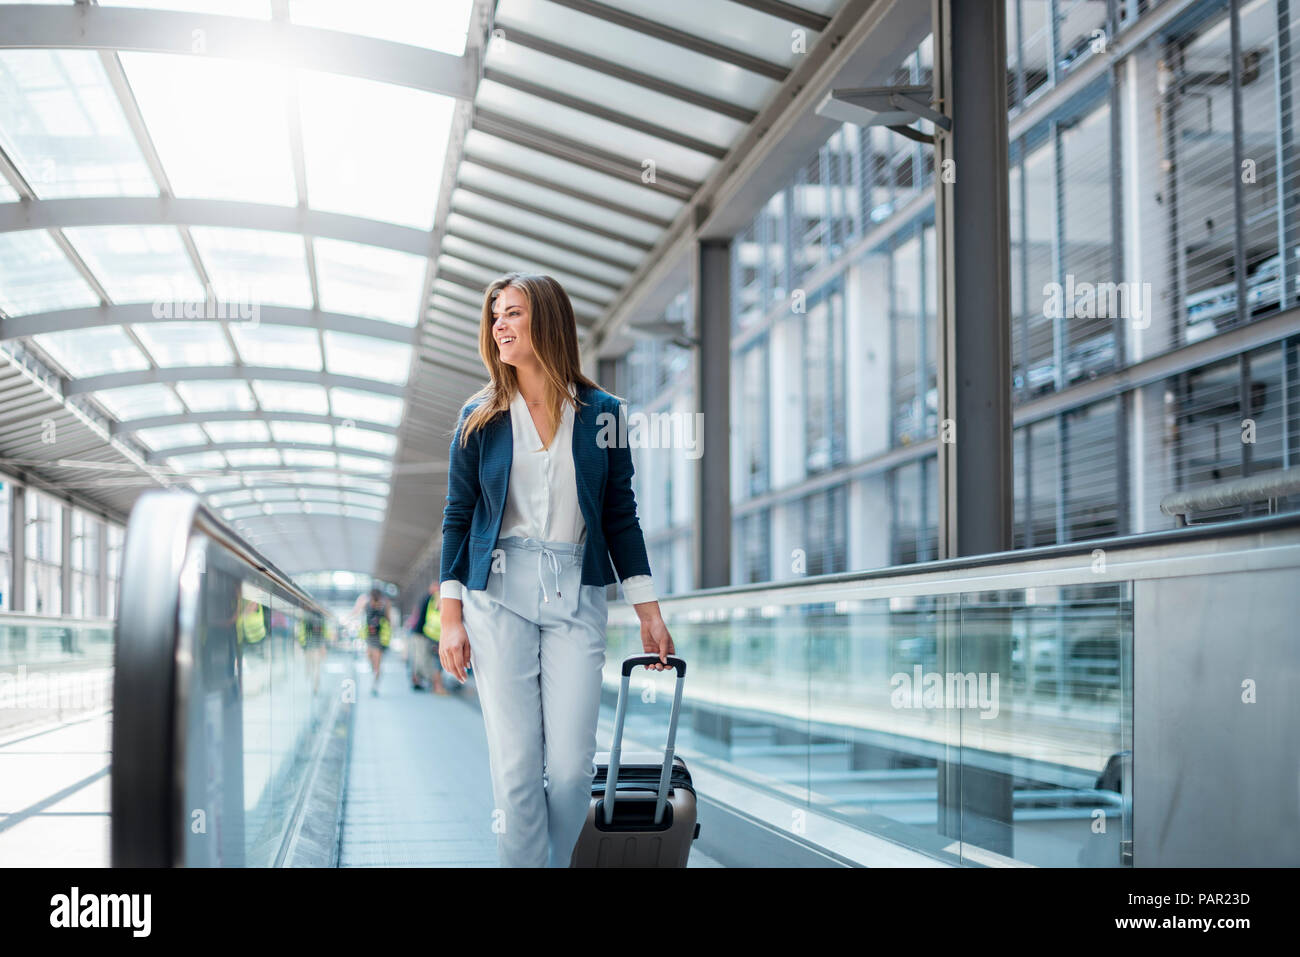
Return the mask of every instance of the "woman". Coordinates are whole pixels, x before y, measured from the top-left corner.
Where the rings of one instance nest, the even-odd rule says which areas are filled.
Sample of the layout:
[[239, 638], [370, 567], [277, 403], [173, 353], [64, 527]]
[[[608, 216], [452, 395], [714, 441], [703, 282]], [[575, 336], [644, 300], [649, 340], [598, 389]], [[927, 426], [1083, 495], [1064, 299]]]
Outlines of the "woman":
[[567, 866], [588, 812], [606, 640], [606, 585], [619, 579], [639, 618], [644, 651], [660, 656], [653, 670], [662, 670], [675, 647], [658, 607], [631, 484], [633, 472], [630, 450], [617, 442], [621, 403], [581, 373], [573, 306], [560, 284], [548, 276], [511, 273], [491, 283], [485, 293], [479, 348], [491, 381], [465, 403], [451, 445], [447, 501], [442, 528], [440, 661], [461, 682], [473, 668], [487, 735], [495, 808], [492, 822], [502, 866]]
[[390, 603], [378, 588], [372, 588], [369, 597], [362, 610], [362, 628], [367, 644], [367, 653], [372, 667], [373, 675], [371, 691], [372, 696], [378, 696], [381, 673], [381, 660], [390, 643], [391, 637]]

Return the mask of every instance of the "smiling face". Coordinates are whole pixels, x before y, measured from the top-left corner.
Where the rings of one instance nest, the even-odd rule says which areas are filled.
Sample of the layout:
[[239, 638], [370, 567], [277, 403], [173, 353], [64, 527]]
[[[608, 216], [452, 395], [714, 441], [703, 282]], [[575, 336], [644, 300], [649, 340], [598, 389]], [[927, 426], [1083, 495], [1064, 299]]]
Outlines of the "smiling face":
[[522, 290], [514, 286], [505, 286], [500, 290], [492, 304], [493, 320], [492, 335], [498, 349], [500, 359], [503, 363], [516, 367], [535, 360], [531, 336], [531, 316], [527, 297]]

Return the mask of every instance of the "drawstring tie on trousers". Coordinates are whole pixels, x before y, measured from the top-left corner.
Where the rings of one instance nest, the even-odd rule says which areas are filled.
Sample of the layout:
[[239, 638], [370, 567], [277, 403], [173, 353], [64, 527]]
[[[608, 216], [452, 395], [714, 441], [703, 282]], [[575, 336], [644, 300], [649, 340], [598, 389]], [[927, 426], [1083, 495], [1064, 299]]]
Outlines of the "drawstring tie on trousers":
[[553, 551], [543, 545], [539, 550], [538, 568], [539, 582], [542, 588], [543, 602], [549, 603], [545, 587], [542, 564], [543, 557], [548, 558], [551, 564], [555, 580], [555, 592], [557, 599], [562, 597], [559, 581], [560, 567], [559, 559]]

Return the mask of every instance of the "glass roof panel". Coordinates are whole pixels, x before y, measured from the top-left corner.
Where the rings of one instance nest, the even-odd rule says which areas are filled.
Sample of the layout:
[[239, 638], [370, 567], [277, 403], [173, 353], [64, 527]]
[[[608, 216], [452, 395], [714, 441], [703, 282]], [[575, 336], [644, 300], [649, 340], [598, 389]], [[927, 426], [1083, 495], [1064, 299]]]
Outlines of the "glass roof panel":
[[99, 298], [47, 232], [39, 229], [0, 233], [0, 308], [11, 317], [44, 311], [98, 305]]
[[[463, 275], [473, 281], [482, 281], [485, 287], [498, 276], [500, 272], [470, 262], [452, 254], [445, 247], [439, 259], [439, 264]], [[566, 289], [573, 308], [580, 318], [598, 316], [603, 310], [603, 306], [586, 299], [572, 289]]]
[[163, 384], [145, 384], [98, 391], [94, 395], [94, 399], [119, 421], [126, 421], [153, 416], [178, 414], [184, 411], [181, 401], [169, 387]]
[[39, 199], [86, 196], [158, 195], [158, 187], [150, 173], [97, 53], [83, 50], [10, 50], [0, 53], [0, 143]]
[[74, 378], [83, 378], [107, 373], [146, 369], [150, 366], [144, 355], [120, 326], [104, 326], [70, 330], [33, 336], [34, 341]]
[[385, 482], [371, 479], [355, 477], [348, 477], [346, 488], [356, 491], [367, 492], [379, 496], [388, 496], [390, 489], [389, 485]]
[[499, 276], [500, 270], [471, 263], [449, 255], [444, 248], [439, 258], [439, 265], [453, 268], [458, 273], [473, 282], [481, 282], [485, 287]]
[[454, 195], [453, 208], [469, 216], [482, 215], [498, 222], [512, 223], [536, 233], [552, 236], [558, 241], [627, 262], [630, 268], [635, 269], [643, 257], [642, 250], [555, 220], [458, 188]]
[[[606, 229], [613, 229], [633, 240], [653, 243], [662, 231], [661, 227], [605, 208], [594, 203], [572, 197], [485, 167], [475, 165], [467, 160], [458, 170], [458, 181], [470, 186], [475, 186], [553, 213]], [[512, 215], [511, 220], [519, 218]]]
[[223, 516], [229, 520], [245, 518], [267, 514], [262, 504], [253, 504], [224, 509]]
[[286, 69], [272, 64], [175, 54], [124, 52], [118, 54], [175, 196], [250, 201], [290, 206], [298, 203], [287, 129]]
[[270, 19], [271, 15], [270, 0], [99, 0], [100, 6], [124, 6], [144, 8], [220, 14], [258, 19]]
[[10, 202], [17, 201], [19, 198], [17, 191], [5, 181], [0, 180], [0, 202]]
[[218, 492], [207, 496], [207, 501], [210, 506], [219, 508], [238, 503], [242, 503], [252, 500], [252, 490], [240, 488], [234, 490]]
[[[791, 66], [799, 55], [793, 51], [792, 25], [787, 21], [738, 4], [726, 4], [725, 11], [701, 5], [697, 0], [619, 0], [618, 7], [627, 12], [691, 34], [702, 35], [723, 45], [769, 61]], [[807, 40], [808, 48], [816, 43], [819, 34], [809, 29]]]
[[383, 510], [387, 507], [387, 503], [385, 499], [377, 497], [351, 494], [347, 494], [344, 500], [346, 504], [354, 506], [379, 510]]
[[230, 330], [242, 360], [246, 365], [271, 366], [318, 371], [322, 368], [321, 352], [317, 333], [314, 329], [273, 324], [231, 323]]
[[334, 413], [344, 418], [396, 426], [400, 423], [403, 405], [402, 399], [392, 396], [386, 396], [345, 388], [330, 388], [330, 399]]
[[[434, 286], [433, 294], [430, 300], [431, 307], [436, 308], [438, 312], [448, 317], [454, 318], [463, 322], [466, 330], [472, 334], [477, 332], [481, 317], [477, 311], [460, 300], [451, 298], [447, 295], [445, 280], [437, 280]], [[473, 221], [464, 220], [467, 224]]]
[[139, 430], [135, 433], [136, 437], [151, 449], [156, 450], [185, 446], [206, 444], [207, 438], [197, 425], [184, 424], [173, 426]]
[[[571, 297], [576, 296], [605, 303], [611, 301], [617, 289], [581, 278], [564, 268], [558, 268], [568, 263], [566, 259], [551, 266], [520, 251], [508, 256], [493, 249], [482, 246], [478, 242], [455, 235], [446, 235], [441, 248], [448, 254], [484, 262], [509, 262], [516, 268], [525, 271], [540, 272], [551, 275], [560, 282]], [[553, 254], [549, 258], [555, 261]]]
[[391, 462], [385, 462], [376, 458], [339, 453], [338, 460], [340, 468], [369, 473], [387, 473], [391, 467]]
[[233, 364], [233, 353], [217, 321], [173, 321], [137, 324], [132, 328], [158, 364], [163, 367], [186, 366], [220, 366]]
[[177, 383], [176, 390], [191, 411], [200, 412], [231, 411], [246, 411], [255, 408], [256, 404], [246, 382], [239, 380], [192, 380]]
[[411, 359], [411, 347], [405, 344], [345, 333], [326, 331], [324, 335], [326, 366], [327, 370], [333, 373], [369, 378], [400, 385], [406, 382]]
[[178, 230], [171, 226], [98, 226], [65, 228], [64, 233], [114, 303], [191, 301], [200, 302], [204, 297], [204, 292]]
[[[326, 471], [298, 471], [286, 470], [277, 474], [275, 483], [281, 486], [297, 486], [317, 484], [336, 485], [340, 483], [340, 478], [337, 474]], [[347, 479], [348, 484], [352, 484], [352, 479]]]
[[218, 476], [214, 477], [197, 478], [189, 480], [189, 484], [198, 492], [204, 493], [220, 489], [232, 489], [240, 487], [243, 483], [243, 478], [236, 476]]
[[217, 227], [196, 227], [190, 231], [217, 295], [226, 302], [282, 305], [303, 308], [311, 308], [312, 297], [303, 238], [299, 234]]
[[261, 380], [256, 380], [252, 384], [260, 405], [269, 412], [297, 412], [317, 414], [325, 414], [329, 412], [326, 390], [320, 386], [310, 384]]
[[490, 43], [486, 60], [488, 66], [543, 86], [586, 100], [597, 100], [601, 105], [681, 132], [721, 147], [730, 146], [746, 128], [740, 121], [654, 90], [525, 47], [521, 44], [511, 44], [507, 34], [506, 43]]
[[653, 157], [659, 169], [699, 181], [705, 179], [718, 161], [715, 157], [626, 126], [485, 78], [479, 85], [475, 102], [476, 106], [546, 130], [564, 138], [600, 145], [609, 151], [641, 163], [643, 158]]
[[406, 326], [415, 326], [420, 317], [424, 275], [428, 262], [426, 258], [398, 251], [345, 241], [317, 238], [313, 242], [321, 306], [323, 310], [380, 319]]
[[412, 3], [407, 0], [368, 0], [364, 4], [352, 0], [290, 0], [290, 18], [295, 23], [373, 37], [437, 50], [455, 55], [463, 55], [473, 0], [440, 0], [436, 3]]
[[330, 502], [341, 503], [343, 494], [340, 490], [334, 489], [319, 489], [314, 488], [303, 490], [304, 497], [311, 500], [313, 503]]
[[264, 490], [258, 490], [253, 493], [258, 501], [296, 501], [299, 496], [299, 490], [292, 488], [271, 488]]
[[327, 451], [289, 449], [285, 449], [281, 453], [287, 466], [299, 467], [336, 468], [335, 453]]
[[258, 465], [263, 466], [280, 464], [279, 453], [274, 449], [236, 449], [228, 450], [223, 453], [233, 468]]
[[385, 512], [349, 506], [343, 506], [332, 504], [314, 504], [310, 510], [310, 514], [317, 515], [346, 517], [355, 519], [378, 522], [383, 522]]
[[274, 515], [289, 515], [298, 516], [310, 511], [310, 505], [296, 500], [290, 501], [283, 501], [268, 506], [268, 513]]
[[385, 516], [385, 512], [381, 510], [377, 510], [362, 508], [354, 506], [343, 506], [343, 515], [349, 518], [380, 523], [384, 522]]
[[[714, 58], [588, 15], [537, 0], [502, 0], [497, 8], [495, 22], [504, 30], [504, 41], [494, 40], [488, 49], [500, 42], [508, 43], [511, 24], [525, 25], [528, 31], [560, 45], [572, 45], [576, 36], [585, 50], [604, 51], [607, 57], [615, 50], [619, 64], [635, 71], [673, 79], [689, 76], [691, 88], [741, 106], [757, 110], [774, 92], [777, 81]], [[690, 32], [707, 36], [707, 24], [701, 24]]]
[[[556, 248], [551, 244], [516, 234], [503, 234], [501, 230], [458, 213], [452, 213], [448, 219], [448, 231], [469, 240], [492, 244], [519, 251], [522, 255], [552, 260], [556, 259]], [[570, 267], [620, 286], [628, 279], [633, 270], [614, 267], [605, 262], [584, 257], [564, 250], [562, 261]], [[455, 306], [471, 318], [474, 323], [478, 321], [477, 309], [459, 301]]]
[[352, 447], [391, 455], [396, 450], [396, 437], [391, 435], [361, 428], [345, 428], [341, 427], [333, 430], [335, 443], [340, 446]]
[[226, 467], [226, 462], [221, 453], [210, 451], [169, 457], [164, 462], [170, 468], [179, 472], [184, 472], [200, 470], [218, 470]]
[[[299, 75], [299, 99], [309, 207], [429, 230], [433, 224], [441, 181], [440, 167], [444, 159], [455, 99], [374, 80], [303, 70]], [[360, 6], [363, 16], [369, 17], [369, 3]]]
[[332, 444], [333, 430], [330, 425], [319, 423], [304, 423], [273, 421], [270, 425], [271, 432], [276, 442], [289, 443], [304, 443], [322, 445], [328, 445]]
[[204, 423], [203, 429], [214, 443], [233, 443], [240, 442], [269, 441], [270, 435], [265, 423], [257, 420], [230, 420]]

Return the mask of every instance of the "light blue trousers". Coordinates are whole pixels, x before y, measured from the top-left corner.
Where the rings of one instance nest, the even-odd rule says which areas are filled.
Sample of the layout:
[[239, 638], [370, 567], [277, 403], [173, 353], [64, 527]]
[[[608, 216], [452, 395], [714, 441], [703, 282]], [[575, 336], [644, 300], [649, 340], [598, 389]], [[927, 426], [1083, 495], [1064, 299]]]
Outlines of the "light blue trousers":
[[462, 614], [471, 649], [470, 661], [485, 724], [494, 799], [492, 826], [498, 835], [498, 856], [502, 867], [569, 867], [571, 855], [588, 813], [606, 644], [607, 606], [605, 588], [581, 584], [582, 546], [507, 536], [498, 540], [487, 590], [466, 590]]

